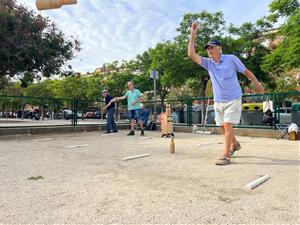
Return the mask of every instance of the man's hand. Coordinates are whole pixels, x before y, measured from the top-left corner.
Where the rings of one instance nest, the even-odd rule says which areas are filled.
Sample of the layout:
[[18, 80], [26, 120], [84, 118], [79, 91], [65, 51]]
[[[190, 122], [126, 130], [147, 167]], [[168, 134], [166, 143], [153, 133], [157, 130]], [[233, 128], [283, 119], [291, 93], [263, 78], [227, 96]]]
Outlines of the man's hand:
[[132, 106], [135, 106], [137, 102], [135, 101], [133, 101], [132, 104]]
[[106, 106], [101, 109], [104, 111], [106, 111], [107, 110]]
[[194, 22], [191, 27], [191, 34], [195, 35], [196, 33], [197, 35], [198, 27], [199, 27], [197, 23]]

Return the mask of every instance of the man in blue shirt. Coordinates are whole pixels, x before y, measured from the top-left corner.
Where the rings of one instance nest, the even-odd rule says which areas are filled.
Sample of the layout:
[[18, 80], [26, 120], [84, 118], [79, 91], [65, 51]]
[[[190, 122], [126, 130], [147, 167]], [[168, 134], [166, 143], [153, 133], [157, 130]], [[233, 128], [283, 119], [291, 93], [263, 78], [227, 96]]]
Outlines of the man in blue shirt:
[[131, 130], [128, 135], [129, 136], [135, 135], [134, 129], [135, 125], [135, 120], [136, 122], [137, 120], [141, 130], [141, 136], [144, 136], [144, 132], [143, 125], [141, 118], [141, 108], [140, 103], [142, 99], [142, 94], [139, 89], [135, 89], [134, 84], [132, 81], [128, 82], [128, 89], [129, 89], [123, 97], [119, 97], [115, 99], [118, 100], [122, 100], [127, 99], [128, 105], [129, 118], [131, 122]]
[[222, 127], [224, 131], [225, 147], [224, 154], [216, 163], [216, 165], [226, 165], [230, 162], [230, 158], [234, 152], [241, 149], [241, 146], [234, 136], [233, 129], [233, 125], [240, 123], [241, 109], [242, 90], [238, 81], [237, 72], [244, 74], [247, 78], [251, 80], [256, 87], [258, 93], [264, 93], [264, 89], [253, 73], [245, 67], [245, 66], [235, 55], [230, 55], [222, 54], [222, 48], [220, 42], [214, 40], [209, 42], [205, 47], [209, 58], [206, 58], [198, 55], [195, 51], [195, 41], [198, 28], [198, 24], [194, 23], [191, 28], [191, 33], [188, 51], [188, 55], [193, 61], [207, 70], [211, 79], [213, 88], [214, 97], [215, 119], [217, 125]]

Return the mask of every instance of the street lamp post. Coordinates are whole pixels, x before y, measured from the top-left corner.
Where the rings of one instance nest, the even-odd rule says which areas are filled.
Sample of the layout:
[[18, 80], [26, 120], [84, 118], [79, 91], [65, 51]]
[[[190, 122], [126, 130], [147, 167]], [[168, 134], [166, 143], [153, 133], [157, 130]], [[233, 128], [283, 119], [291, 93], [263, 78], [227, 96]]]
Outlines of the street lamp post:
[[157, 90], [156, 86], [156, 82], [159, 78], [159, 76], [158, 71], [154, 70], [150, 70], [150, 78], [153, 79], [154, 93], [153, 91], [154, 95], [154, 116], [156, 119], [156, 113], [157, 115], [156, 108], [156, 88]]

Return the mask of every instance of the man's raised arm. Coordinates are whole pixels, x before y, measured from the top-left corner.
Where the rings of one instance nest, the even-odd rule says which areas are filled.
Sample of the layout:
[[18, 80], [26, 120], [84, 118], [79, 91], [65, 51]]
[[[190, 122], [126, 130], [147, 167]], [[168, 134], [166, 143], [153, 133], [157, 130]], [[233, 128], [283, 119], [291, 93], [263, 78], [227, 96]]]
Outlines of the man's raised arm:
[[194, 61], [195, 63], [200, 64], [201, 64], [201, 56], [198, 55], [195, 50], [195, 44], [196, 36], [198, 28], [198, 25], [195, 23], [193, 23], [191, 27], [191, 33], [188, 49], [188, 57]]

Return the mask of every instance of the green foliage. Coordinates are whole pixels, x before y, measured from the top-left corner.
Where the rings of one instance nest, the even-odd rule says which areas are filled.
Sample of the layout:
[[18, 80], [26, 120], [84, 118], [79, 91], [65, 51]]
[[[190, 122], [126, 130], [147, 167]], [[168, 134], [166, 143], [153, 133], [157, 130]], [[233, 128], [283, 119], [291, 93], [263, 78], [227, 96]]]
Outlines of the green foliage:
[[0, 0], [0, 76], [7, 76], [16, 78], [20, 80], [23, 86], [27, 86], [27, 84], [35, 80], [39, 80], [43, 77], [50, 77], [53, 75], [70, 74], [71, 65], [67, 65], [67, 70], [62, 70], [62, 67], [65, 66], [67, 61], [73, 58], [75, 50], [79, 51], [80, 47], [79, 43], [76, 39], [70, 40], [66, 40], [62, 32], [57, 29], [54, 23], [40, 15], [36, 15], [33, 11], [29, 10], [21, 5], [17, 5], [15, 0]]
[[106, 76], [102, 83], [104, 89], [106, 89], [115, 96], [122, 96], [125, 94], [127, 87], [127, 83], [133, 79], [133, 74], [129, 73], [125, 71], [119, 72], [114, 71]]
[[296, 14], [299, 9], [300, 5], [299, 0], [273, 0], [270, 4], [269, 6], [271, 14], [268, 17], [268, 19], [272, 22], [277, 22], [280, 17], [288, 17], [292, 15]]
[[266, 56], [264, 61], [262, 65], [262, 69], [267, 72], [271, 73], [278, 76], [279, 75], [294, 68], [300, 68], [300, 25], [299, 27], [300, 21], [300, 9], [296, 14], [290, 17], [286, 23], [279, 29], [279, 34], [282, 35], [282, 41], [272, 53]]
[[[132, 80], [140, 90], [146, 94], [146, 98], [150, 99], [153, 95], [153, 80], [149, 78], [150, 69], [158, 70], [160, 77], [158, 81], [158, 94], [163, 102], [166, 97], [180, 95], [189, 96], [212, 95], [211, 85], [207, 71], [196, 65], [187, 57], [187, 47], [189, 40], [191, 23], [197, 22], [200, 26], [196, 41], [197, 52], [202, 56], [206, 56], [206, 51], [202, 48], [210, 39], [219, 39], [223, 45], [223, 52], [227, 54], [234, 54], [239, 57], [248, 68], [262, 81], [268, 86], [269, 90], [282, 91], [289, 91], [295, 89], [296, 82], [288, 75], [290, 70], [300, 67], [300, 19], [299, 2], [294, 0], [273, 0], [270, 5], [270, 15], [260, 19], [255, 23], [245, 23], [240, 26], [226, 25], [222, 12], [211, 13], [204, 11], [197, 13], [188, 13], [184, 15], [177, 29], [178, 33], [175, 39], [159, 43], [131, 60], [120, 62], [116, 61], [105, 64], [108, 72], [102, 73], [96, 73], [90, 77], [70, 76], [66, 78], [55, 80], [47, 79], [31, 84], [26, 88], [21, 88], [34, 80], [39, 80], [43, 77], [50, 77], [54, 74], [60, 74], [64, 72], [61, 68], [68, 60], [72, 58], [75, 50], [79, 50], [79, 43], [75, 40], [65, 40], [63, 34], [47, 19], [35, 14], [22, 6], [17, 6], [14, 0], [0, 0], [0, 88], [2, 94], [46, 96], [65, 98], [89, 99], [95, 101], [102, 99], [101, 90], [106, 89], [114, 96], [120, 96], [124, 94], [127, 88], [127, 82]], [[282, 36], [282, 41], [278, 46], [270, 47], [265, 44], [267, 40], [271, 40], [278, 35]], [[280, 18], [285, 19], [285, 23], [277, 29], [273, 29], [274, 23]], [[245, 76], [241, 76], [240, 81], [243, 87], [249, 87], [250, 83]], [[21, 82], [11, 83], [7, 77], [19, 78]], [[50, 103], [58, 106], [61, 102]], [[2, 106], [6, 104], [14, 104], [6, 101]], [[45, 104], [37, 101], [34, 103]]]
[[197, 22], [200, 26], [198, 31], [196, 43], [200, 49], [197, 49], [203, 51], [203, 47], [209, 40], [214, 39], [218, 39], [224, 34], [225, 28], [225, 21], [222, 12], [210, 13], [206, 11], [202, 11], [198, 13], [188, 13], [184, 15], [182, 21], [177, 29], [180, 34], [176, 37], [176, 41], [185, 46], [185, 47], [189, 40], [190, 28], [193, 22]]
[[295, 91], [296, 89], [297, 83], [291, 76], [287, 75], [282, 75], [276, 79], [276, 85], [275, 92], [286, 92]]
[[185, 66], [190, 64], [190, 60], [187, 59], [186, 55], [186, 51], [183, 52], [176, 43], [168, 42], [163, 43], [159, 43], [154, 49], [150, 49], [150, 55], [152, 60], [151, 67], [159, 72], [160, 77], [159, 82], [159, 87], [161, 91], [168, 92], [171, 87], [177, 87], [184, 83], [188, 75], [188, 71], [189, 67]]
[[187, 59], [186, 63], [184, 69], [187, 71], [183, 73], [186, 74], [186, 80], [191, 78], [196, 80], [195, 82], [200, 84], [196, 96], [205, 96], [206, 88], [208, 83], [209, 77], [207, 71], [196, 65], [192, 61], [187, 58], [187, 48], [189, 40], [190, 34], [190, 28], [193, 22], [197, 22], [200, 26], [198, 32], [196, 40], [196, 49], [199, 55], [206, 56], [206, 52], [203, 47], [208, 41], [212, 39], [216, 39], [220, 40], [226, 30], [225, 21], [222, 12], [210, 13], [206, 11], [202, 11], [198, 13], [188, 13], [184, 15], [182, 21], [177, 29], [179, 33], [175, 40], [178, 45], [184, 53], [183, 59]]
[[[270, 28], [270, 24], [267, 22], [262, 20], [256, 23], [258, 24], [246, 23], [243, 24], [239, 27], [235, 27], [232, 23], [228, 29], [230, 36], [225, 37], [222, 41], [223, 45], [223, 51], [226, 53], [235, 55], [241, 59], [248, 69], [252, 71], [260, 81], [265, 82], [270, 81], [270, 76], [268, 76], [268, 73], [264, 72], [259, 65], [261, 65], [263, 61], [265, 56], [269, 54], [269, 51], [266, 46], [262, 43], [266, 40], [262, 35], [264, 33]], [[242, 87], [246, 87], [250, 85], [250, 81], [244, 76], [239, 77], [241, 84], [242, 82]]]

